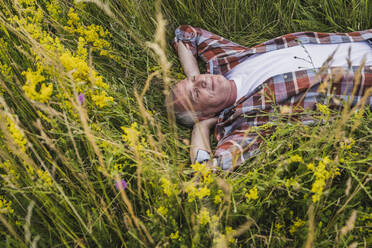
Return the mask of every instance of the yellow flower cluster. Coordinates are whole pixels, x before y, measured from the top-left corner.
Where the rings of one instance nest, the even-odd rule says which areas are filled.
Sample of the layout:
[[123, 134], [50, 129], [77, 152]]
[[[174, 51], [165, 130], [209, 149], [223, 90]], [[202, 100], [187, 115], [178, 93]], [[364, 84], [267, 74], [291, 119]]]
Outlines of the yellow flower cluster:
[[18, 0], [19, 5], [20, 4], [33, 5], [35, 4], [35, 0]]
[[176, 233], [172, 233], [170, 234], [170, 238], [173, 240], [179, 240], [180, 239], [179, 232], [178, 230]]
[[[112, 97], [107, 96], [105, 91], [109, 86], [103, 82], [103, 77], [99, 75], [94, 69], [90, 68], [86, 61], [81, 57], [86, 56], [86, 51], [80, 47], [78, 47], [77, 56], [73, 56], [70, 51], [66, 51], [59, 57], [61, 63], [64, 67], [67, 72], [72, 72], [72, 76], [75, 82], [91, 82], [96, 90], [89, 89], [89, 93], [91, 96], [93, 101], [97, 106], [101, 108], [106, 106], [115, 99]], [[78, 87], [78, 91], [82, 93], [83, 89]], [[84, 87], [84, 84], [80, 84], [79, 87]], [[84, 42], [81, 38], [79, 42]]]
[[254, 200], [258, 199], [258, 191], [256, 186], [254, 186], [254, 187], [250, 189], [248, 193], [245, 194], [245, 197], [249, 200]]
[[198, 219], [201, 226], [205, 225], [209, 223], [211, 219], [210, 220], [210, 215], [209, 211], [205, 208], [203, 207], [200, 212], [198, 216]]
[[92, 99], [95, 104], [99, 107], [102, 108], [108, 105], [108, 103], [113, 102], [113, 97], [109, 96], [107, 96], [105, 91], [100, 91], [96, 94], [92, 94]]
[[291, 226], [289, 231], [291, 235], [292, 234], [293, 235], [300, 227], [304, 226], [306, 222], [305, 221], [300, 219], [301, 218], [296, 217], [296, 219]]
[[46, 3], [47, 9], [50, 16], [55, 20], [59, 20], [60, 16], [60, 15], [62, 12], [60, 7], [58, 3], [56, 2], [59, 0], [52, 0], [48, 3]]
[[86, 61], [78, 57], [73, 56], [70, 51], [65, 51], [59, 58], [61, 63], [64, 67], [67, 72], [72, 72], [73, 79], [78, 82], [83, 81], [83, 82], [87, 80], [88, 79], [89, 69], [90, 69]]
[[236, 232], [231, 228], [233, 227], [227, 226], [225, 227], [226, 235], [230, 236], [229, 240], [227, 240], [231, 243], [234, 243], [235, 241], [235, 239], [231, 236]]
[[104, 30], [102, 26], [92, 24], [86, 27], [84, 27], [79, 17], [72, 7], [70, 8], [68, 14], [69, 19], [68, 22], [68, 26], [65, 28], [72, 33], [77, 33], [81, 35], [86, 41], [92, 45], [93, 50], [100, 50], [100, 55], [108, 55], [108, 49], [110, 49], [110, 43], [104, 38], [113, 36], [106, 30]]
[[298, 189], [300, 188], [300, 184], [298, 183], [297, 179], [292, 177], [292, 178], [286, 180], [285, 182], [285, 186], [288, 188], [293, 187], [294, 189]]
[[140, 153], [140, 154], [144, 151], [146, 146], [146, 142], [145, 138], [141, 137], [142, 136], [140, 131], [139, 130], [138, 125], [135, 121], [134, 123], [132, 123], [130, 127], [128, 127], [122, 126], [121, 128], [124, 132], [124, 134], [122, 136], [123, 141], [127, 143], [136, 153]]
[[340, 145], [341, 149], [345, 150], [349, 150], [355, 145], [355, 141], [352, 137], [348, 139], [345, 139], [345, 141], [340, 142]]
[[[93, 46], [102, 50], [102, 53], [108, 52], [101, 49], [107, 48], [111, 45], [101, 38], [110, 35], [99, 26], [93, 25], [86, 28], [80, 23], [80, 19], [74, 11], [70, 9], [69, 16], [70, 17], [69, 24], [72, 27], [76, 27], [73, 31], [82, 35], [78, 38], [77, 49], [74, 54], [64, 47], [58, 37], [53, 38], [47, 31], [43, 31], [43, 27], [42, 23], [43, 15], [42, 9], [36, 5], [34, 1], [22, 1], [26, 6], [23, 10], [24, 15], [16, 16], [9, 18], [10, 23], [17, 24], [17, 29], [21, 30], [25, 30], [36, 40], [37, 40], [44, 49], [53, 58], [59, 60], [66, 72], [71, 73], [73, 79], [76, 84], [78, 92], [88, 94], [96, 105], [101, 108], [106, 106], [113, 101], [112, 97], [107, 96], [108, 85], [103, 82], [103, 78], [92, 68], [86, 62], [88, 54], [86, 47], [88, 43], [92, 43]], [[48, 85], [43, 81], [48, 81], [50, 76], [59, 78], [54, 67], [48, 62], [48, 58], [42, 58], [36, 52], [31, 49], [37, 62], [38, 67], [35, 72], [30, 69], [22, 74], [26, 76], [26, 82], [23, 88], [27, 96], [31, 99], [45, 103], [48, 102], [53, 93], [53, 84], [49, 83]], [[71, 112], [72, 106], [68, 102], [72, 92], [68, 87], [65, 94], [56, 94], [63, 106], [67, 107]], [[48, 11], [55, 15], [59, 15], [60, 9], [54, 0], [55, 6], [51, 4], [47, 5]], [[94, 86], [91, 87], [86, 83], [90, 82]], [[67, 84], [62, 87], [66, 89]]]
[[283, 228], [284, 225], [279, 222], [275, 224], [275, 228], [278, 232], [279, 231]]
[[40, 169], [37, 169], [36, 172], [40, 180], [40, 184], [45, 187], [52, 187], [53, 183], [52, 185], [52, 180], [50, 176], [47, 172]]
[[11, 164], [9, 160], [2, 162], [1, 164], [0, 162], [0, 168], [4, 170], [7, 174], [4, 174], [0, 176], [6, 177], [10, 177], [15, 179], [19, 179], [19, 173], [16, 172], [13, 165]]
[[[313, 163], [307, 164], [307, 168], [313, 171], [315, 178], [315, 180], [312, 186], [311, 192], [315, 193], [312, 197], [313, 202], [315, 203], [319, 201], [321, 196], [323, 192], [323, 190], [327, 180], [331, 177], [335, 176], [336, 175], [340, 175], [339, 168], [337, 168], [334, 164], [333, 167], [331, 161], [328, 156], [325, 156], [322, 161], [319, 161], [318, 165], [315, 167]], [[329, 167], [328, 171], [327, 167]]]
[[152, 212], [148, 209], [146, 210], [146, 214], [149, 218], [153, 218], [154, 216]]
[[339, 161], [342, 163], [346, 162], [345, 161], [345, 159], [348, 160], [353, 159], [354, 157], [359, 155], [359, 153], [357, 152], [352, 152], [352, 148], [355, 144], [355, 140], [351, 137], [347, 138], [345, 138], [343, 142], [342, 140], [340, 143], [340, 147], [343, 152], [344, 152], [341, 157]]
[[210, 191], [208, 187], [205, 185], [201, 187], [197, 187], [195, 184], [195, 183], [192, 182], [188, 184], [185, 189], [186, 193], [188, 193], [188, 200], [189, 202], [193, 202], [194, 201], [196, 197], [200, 199], [202, 199], [205, 197], [210, 195]]
[[9, 199], [9, 201], [6, 200], [4, 196], [0, 195], [0, 213], [12, 213], [14, 212], [14, 208], [13, 210], [11, 206], [12, 204], [12, 203]]
[[193, 202], [196, 198], [202, 199], [205, 197], [210, 195], [210, 190], [207, 186], [213, 182], [213, 178], [211, 172], [206, 163], [200, 164], [201, 163], [196, 163], [190, 166], [192, 167], [196, 175], [200, 181], [200, 183], [197, 183], [192, 181], [187, 183], [186, 187], [185, 188], [186, 193], [188, 193], [188, 200], [189, 202]]
[[34, 179], [35, 173], [34, 168], [28, 164], [24, 162], [22, 163], [24, 164], [28, 177], [29, 175], [31, 179]]
[[318, 103], [316, 105], [319, 111], [325, 115], [325, 116], [329, 116], [330, 114], [330, 108], [329, 110], [328, 106]]
[[165, 206], [160, 206], [157, 210], [159, 214], [163, 215], [161, 216], [166, 216], [168, 212], [168, 208], [164, 207]]
[[42, 113], [42, 112], [38, 110], [36, 111], [39, 117], [40, 117], [47, 122], [51, 124], [52, 124], [52, 120]]
[[299, 155], [298, 154], [291, 156], [289, 159], [289, 163], [296, 163], [296, 162], [300, 163], [304, 163], [303, 158]]
[[[109, 174], [114, 177], [119, 174], [120, 174], [121, 170], [122, 172], [123, 164], [119, 164], [115, 163], [114, 165], [109, 167], [108, 170], [109, 170]], [[101, 143], [107, 144], [108, 144], [108, 143], [104, 141]]]
[[20, 0], [18, 1], [21, 5], [23, 4], [25, 8], [24, 7], [23, 13], [26, 17], [29, 22], [32, 23], [41, 23], [41, 22], [43, 18], [43, 10], [36, 4], [35, 0]]
[[88, 55], [88, 52], [86, 48], [85, 48], [87, 44], [86, 40], [82, 37], [79, 37], [78, 42], [76, 53], [77, 57], [84, 60], [87, 59]]
[[25, 146], [27, 142], [19, 128], [16, 125], [8, 116], [7, 119], [6, 117], [8, 123], [7, 127], [9, 131], [11, 136], [16, 144], [19, 146], [22, 151], [26, 151], [26, 147]]
[[163, 177], [160, 179], [161, 185], [163, 189], [164, 194], [165, 194], [169, 197], [174, 194], [178, 194], [177, 186], [176, 184], [172, 184], [169, 180]]
[[[4, 64], [1, 63], [1, 60], [0, 62], [0, 74], [4, 77], [6, 81], [10, 81], [11, 79], [12, 73], [11, 69], [8, 65]], [[0, 42], [2, 42], [1, 40], [0, 38]]]
[[222, 202], [222, 198], [224, 197], [224, 192], [223, 194], [222, 190], [218, 190], [217, 193], [214, 198], [214, 203], [217, 204], [218, 204]]
[[[27, 71], [21, 73], [26, 76], [26, 83], [24, 84], [22, 88], [25, 92], [26, 96], [33, 100], [35, 100], [43, 103], [47, 103], [49, 100], [53, 92], [53, 84], [49, 83], [47, 86], [44, 82], [45, 78], [42, 74], [43, 70], [43, 66], [39, 65], [37, 71], [32, 71], [29, 67]], [[40, 84], [40, 88], [38, 92], [36, 89], [37, 89]]]
[[200, 176], [201, 183], [208, 185], [209, 184], [213, 182], [213, 180], [212, 176], [211, 171], [208, 167], [206, 163], [201, 163], [203, 164], [198, 163], [194, 163], [196, 164], [191, 165], [191, 169], [192, 167], [194, 171], [198, 176]]

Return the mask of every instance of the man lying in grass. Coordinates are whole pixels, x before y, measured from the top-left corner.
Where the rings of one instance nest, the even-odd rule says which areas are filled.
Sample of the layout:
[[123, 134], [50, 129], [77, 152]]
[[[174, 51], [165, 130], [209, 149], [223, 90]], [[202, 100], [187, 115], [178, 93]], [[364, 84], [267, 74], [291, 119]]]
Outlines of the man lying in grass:
[[[220, 167], [225, 170], [232, 170], [256, 152], [265, 135], [270, 134], [278, 118], [280, 112], [288, 117], [307, 123], [312, 123], [311, 115], [299, 114], [307, 109], [314, 110], [327, 108], [338, 109], [349, 103], [352, 106], [365, 104], [372, 105], [372, 29], [364, 31], [347, 33], [328, 33], [302, 32], [289, 34], [267, 41], [252, 48], [244, 47], [205, 30], [187, 25], [183, 25], [176, 29], [174, 46], [177, 51], [187, 79], [180, 81], [172, 90], [171, 97], [178, 122], [188, 126], [194, 125], [191, 140], [190, 158], [192, 162], [201, 162], [208, 161], [211, 165]], [[209, 137], [210, 129], [215, 126], [214, 135], [218, 143], [212, 160]], [[196, 57], [201, 58], [207, 65], [207, 74], [200, 74]], [[260, 131], [253, 129], [261, 125]]]

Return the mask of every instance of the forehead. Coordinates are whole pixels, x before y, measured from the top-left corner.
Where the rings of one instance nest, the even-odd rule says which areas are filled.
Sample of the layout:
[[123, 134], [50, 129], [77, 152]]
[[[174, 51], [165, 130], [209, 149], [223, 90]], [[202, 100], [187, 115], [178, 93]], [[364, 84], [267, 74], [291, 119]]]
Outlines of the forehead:
[[185, 110], [187, 105], [188, 107], [191, 103], [191, 99], [190, 95], [192, 87], [192, 83], [190, 79], [185, 79], [175, 84], [177, 85], [173, 88], [174, 100], [174, 104], [177, 110]]

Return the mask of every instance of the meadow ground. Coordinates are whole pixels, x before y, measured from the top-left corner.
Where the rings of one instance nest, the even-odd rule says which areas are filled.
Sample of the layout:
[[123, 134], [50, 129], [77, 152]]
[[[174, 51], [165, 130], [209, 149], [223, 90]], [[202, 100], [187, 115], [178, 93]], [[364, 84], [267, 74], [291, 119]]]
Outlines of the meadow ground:
[[[177, 26], [187, 24], [204, 28], [248, 47], [287, 33], [307, 30], [325, 32], [347, 32], [372, 28], [372, 2], [367, 0], [289, 0], [285, 1], [265, 0], [203, 0], [199, 1], [183, 0], [93, 0], [79, 1], [57, 0], [0, 0], [0, 247], [372, 247], [372, 191], [371, 186], [372, 142], [372, 114], [368, 107], [354, 108], [347, 107], [337, 112], [323, 105], [311, 113], [317, 121], [311, 126], [286, 121], [279, 113], [273, 136], [265, 139], [259, 153], [233, 173], [212, 174], [202, 165], [189, 165], [188, 150], [190, 130], [177, 126], [164, 105], [164, 96], [172, 85], [184, 77], [179, 62], [170, 44]], [[265, 125], [256, 131], [272, 127]], [[199, 175], [199, 182], [191, 175]]]

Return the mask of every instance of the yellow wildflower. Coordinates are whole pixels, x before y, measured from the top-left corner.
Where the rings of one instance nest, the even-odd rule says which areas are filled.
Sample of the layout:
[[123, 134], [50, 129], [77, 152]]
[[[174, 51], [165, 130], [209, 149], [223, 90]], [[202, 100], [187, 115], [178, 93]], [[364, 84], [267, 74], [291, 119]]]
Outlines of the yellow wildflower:
[[327, 171], [326, 166], [326, 164], [330, 163], [330, 159], [326, 156], [323, 160], [319, 162], [317, 167], [313, 169], [315, 180], [312, 186], [312, 187], [311, 191], [315, 194], [311, 197], [314, 203], [319, 201], [321, 196], [323, 192], [323, 189], [326, 183], [326, 180], [332, 175]]
[[209, 223], [210, 221], [210, 216], [209, 212], [206, 208], [202, 208], [198, 216], [199, 221], [200, 225], [205, 225]]
[[108, 30], [104, 30], [102, 26], [92, 24], [86, 27], [81, 23], [80, 19], [76, 13], [75, 13], [73, 8], [70, 8], [68, 14], [69, 20], [66, 29], [72, 33], [77, 33], [81, 35], [86, 41], [92, 45], [92, 48], [100, 51], [100, 55], [108, 55], [107, 49], [110, 49], [111, 46], [109, 42], [105, 39], [107, 36], [112, 37]]
[[73, 8], [70, 8], [68, 14], [67, 13], [68, 17], [68, 21], [67, 23], [70, 27], [79, 26], [79, 23], [80, 19], [76, 13], [75, 13]]
[[49, 123], [52, 123], [52, 121], [45, 115], [40, 111], [38, 110], [36, 111], [39, 116], [43, 119]]
[[77, 57], [82, 58], [80, 59], [86, 60], [88, 55], [88, 52], [86, 48], [85, 47], [87, 43], [85, 39], [83, 37], [79, 37], [78, 41], [78, 45], [76, 53]]
[[162, 216], [166, 216], [168, 212], [168, 209], [162, 206], [157, 209], [158, 213], [162, 215]]
[[135, 121], [134, 123], [132, 123], [130, 127], [126, 127], [122, 126], [121, 128], [124, 132], [124, 134], [122, 136], [123, 140], [131, 147], [137, 152], [144, 150], [144, 148], [145, 142], [141, 142], [140, 140], [141, 134], [139, 130], [138, 129], [138, 125]]
[[316, 105], [319, 111], [325, 115], [328, 116], [330, 115], [330, 108], [329, 110], [328, 106], [318, 103]]
[[188, 193], [188, 202], [193, 202], [195, 199], [197, 191], [198, 190], [193, 183], [189, 183], [185, 188], [186, 193]]
[[164, 194], [166, 194], [169, 198], [172, 194], [177, 193], [177, 189], [175, 184], [173, 184], [167, 179], [163, 177], [159, 180], [161, 181], [161, 185], [163, 189]]
[[150, 209], [146, 210], [146, 214], [149, 218], [153, 218], [154, 217], [150, 210], [148, 210]]
[[[8, 65], [4, 64], [1, 63], [1, 60], [0, 62], [0, 70], [1, 74], [0, 75], [4, 77], [6, 80], [7, 81], [11, 81], [12, 72], [10, 67]], [[2, 39], [0, 39], [0, 42], [2, 42]], [[1, 89], [3, 90], [2, 87]]]
[[106, 94], [106, 92], [102, 91], [98, 95], [94, 94], [92, 95], [92, 99], [96, 105], [100, 107], [101, 108], [105, 106], [107, 106], [108, 103], [113, 101], [113, 97], [108, 97]]
[[249, 201], [251, 199], [254, 200], [258, 199], [258, 194], [257, 187], [255, 186], [249, 190], [249, 193], [246, 193], [245, 196]]
[[278, 223], [275, 224], [275, 228], [278, 232], [279, 231], [282, 229], [283, 225], [278, 222]]
[[206, 164], [204, 163], [201, 164], [197, 162], [198, 163], [196, 163], [190, 166], [192, 167], [195, 172], [199, 172], [202, 176], [206, 176], [209, 172], [209, 170]]
[[292, 187], [297, 190], [300, 188], [300, 184], [298, 183], [297, 179], [292, 177], [293, 178], [288, 179], [285, 181], [285, 185], [287, 188]]
[[154, 216], [150, 210], [148, 210], [150, 209], [146, 210], [146, 214], [149, 218], [153, 218]]
[[307, 163], [307, 168], [310, 170], [314, 170], [314, 164], [313, 163], [309, 163], [308, 165]]
[[62, 65], [63, 65], [67, 72], [72, 72], [73, 79], [79, 82], [82, 81], [87, 81], [88, 78], [89, 68], [88, 64], [82, 59], [77, 57], [73, 57], [71, 53], [67, 51], [62, 54], [59, 58]]
[[217, 204], [221, 203], [222, 201], [222, 197], [224, 197], [224, 195], [222, 191], [223, 190], [218, 190], [217, 193], [214, 198], [214, 203]]
[[12, 201], [7, 201], [4, 196], [0, 195], [0, 213], [12, 213], [14, 212], [14, 208], [13, 210], [11, 206], [12, 205]]
[[175, 232], [177, 233], [171, 233], [170, 236], [171, 239], [176, 240], [174, 239], [179, 239], [180, 238], [179, 233], [179, 231]]
[[52, 184], [52, 180], [49, 174], [45, 171], [38, 169], [37, 168], [36, 172], [40, 179], [42, 186], [46, 187], [50, 187], [54, 184]]
[[50, 16], [54, 19], [57, 20], [59, 19], [59, 15], [61, 14], [61, 9], [59, 5], [58, 3], [57, 5], [57, 1], [59, 0], [52, 0], [51, 2], [46, 4], [47, 8], [48, 11]]
[[[22, 75], [25, 75], [26, 79], [26, 83], [25, 84], [22, 88], [25, 92], [26, 96], [33, 100], [35, 100], [43, 103], [47, 103], [49, 100], [53, 92], [53, 84], [51, 84], [51, 83], [47, 85], [43, 82], [47, 79], [41, 74], [43, 71], [43, 69], [40, 65], [37, 71], [32, 71], [29, 67], [27, 71], [22, 72]], [[40, 83], [40, 88], [38, 92], [36, 89]]]
[[200, 187], [197, 193], [196, 192], [196, 196], [200, 199], [205, 198], [203, 197], [208, 196], [210, 195], [210, 191], [207, 186], [205, 186], [201, 188]]
[[303, 159], [300, 155], [296, 154], [296, 155], [290, 157], [289, 159], [289, 163], [293, 163], [297, 162], [300, 163], [304, 163]]
[[[17, 172], [14, 168], [14, 166], [9, 162], [11, 161], [7, 160], [2, 163], [0, 163], [0, 168], [5, 170], [7, 172], [7, 176], [9, 176], [13, 178], [18, 179], [20, 175]], [[5, 174], [4, 176], [6, 176]]]
[[9, 117], [6, 117], [7, 123], [8, 121], [8, 126], [7, 126], [11, 136], [16, 144], [19, 146], [22, 151], [24, 151], [26, 150], [25, 146], [27, 142], [19, 128], [16, 125]]
[[291, 226], [289, 231], [291, 235], [292, 234], [293, 235], [300, 227], [304, 226], [306, 222], [305, 221], [300, 219], [301, 218], [296, 217], [296, 219], [297, 220], [293, 221], [293, 225]]
[[35, 0], [18, 0], [19, 4], [24, 4], [30, 6], [34, 6], [35, 4]]
[[235, 232], [232, 228], [232, 227], [227, 226], [225, 227], [226, 235], [230, 237], [228, 241], [231, 243], [234, 243], [235, 242], [235, 238], [234, 240], [233, 236]]

